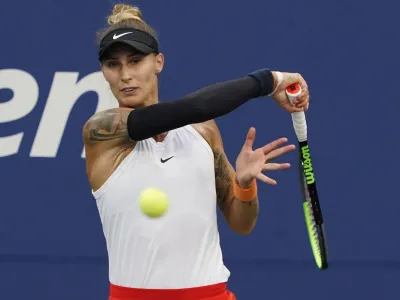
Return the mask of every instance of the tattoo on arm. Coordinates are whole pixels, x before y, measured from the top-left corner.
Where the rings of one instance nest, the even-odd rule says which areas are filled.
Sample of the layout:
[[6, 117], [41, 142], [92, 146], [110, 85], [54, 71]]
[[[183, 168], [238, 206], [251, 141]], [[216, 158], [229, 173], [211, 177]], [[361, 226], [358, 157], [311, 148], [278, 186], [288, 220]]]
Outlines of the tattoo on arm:
[[127, 130], [127, 121], [130, 111], [124, 110], [123, 111], [117, 110], [108, 110], [100, 113], [96, 115], [87, 123], [85, 128], [86, 134], [87, 139], [91, 142], [102, 141], [106, 141], [118, 139], [124, 139], [127, 143], [130, 139]]
[[227, 157], [222, 151], [218, 149], [214, 149], [214, 161], [215, 171], [216, 185], [217, 199], [217, 203], [222, 212], [225, 210], [227, 205], [230, 205], [232, 202], [234, 197], [231, 193], [232, 189], [232, 175], [228, 167], [227, 162]]
[[218, 149], [214, 149], [214, 153], [215, 175], [216, 181], [217, 203], [222, 212], [229, 206], [232, 205], [233, 201], [238, 200], [241, 204], [246, 205], [250, 207], [254, 204], [254, 200], [258, 198], [257, 197], [253, 200], [244, 202], [237, 199], [232, 193], [233, 189], [233, 181], [232, 174], [228, 166], [227, 161], [228, 160], [226, 156], [223, 152]]

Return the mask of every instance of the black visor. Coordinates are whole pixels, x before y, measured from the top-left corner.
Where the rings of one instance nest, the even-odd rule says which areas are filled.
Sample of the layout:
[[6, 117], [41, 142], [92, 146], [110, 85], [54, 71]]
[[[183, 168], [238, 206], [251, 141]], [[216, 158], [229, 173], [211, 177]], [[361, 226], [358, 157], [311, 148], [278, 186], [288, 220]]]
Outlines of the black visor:
[[99, 60], [101, 60], [106, 50], [112, 45], [116, 43], [123, 43], [131, 46], [140, 52], [146, 54], [154, 53], [159, 54], [158, 43], [153, 36], [146, 32], [141, 30], [136, 29], [124, 28], [119, 28], [110, 32], [101, 40], [99, 48]]

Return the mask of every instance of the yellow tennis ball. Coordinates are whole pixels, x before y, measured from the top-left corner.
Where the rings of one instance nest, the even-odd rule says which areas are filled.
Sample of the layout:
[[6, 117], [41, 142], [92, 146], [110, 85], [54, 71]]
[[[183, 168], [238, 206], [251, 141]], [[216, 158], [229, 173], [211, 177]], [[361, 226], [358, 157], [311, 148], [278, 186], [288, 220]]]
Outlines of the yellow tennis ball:
[[155, 188], [146, 188], [141, 194], [139, 198], [139, 203], [141, 211], [146, 215], [153, 218], [158, 218], [165, 214], [168, 208], [169, 204], [168, 196], [162, 190]]

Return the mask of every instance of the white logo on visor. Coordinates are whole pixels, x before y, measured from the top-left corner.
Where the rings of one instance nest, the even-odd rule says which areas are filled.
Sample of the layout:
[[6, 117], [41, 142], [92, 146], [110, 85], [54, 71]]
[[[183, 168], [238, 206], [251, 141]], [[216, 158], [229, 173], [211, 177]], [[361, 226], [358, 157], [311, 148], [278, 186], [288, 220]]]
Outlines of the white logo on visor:
[[125, 35], [132, 33], [133, 32], [124, 32], [126, 33], [118, 34], [120, 35], [114, 34], [113, 38], [114, 40], [119, 38]]

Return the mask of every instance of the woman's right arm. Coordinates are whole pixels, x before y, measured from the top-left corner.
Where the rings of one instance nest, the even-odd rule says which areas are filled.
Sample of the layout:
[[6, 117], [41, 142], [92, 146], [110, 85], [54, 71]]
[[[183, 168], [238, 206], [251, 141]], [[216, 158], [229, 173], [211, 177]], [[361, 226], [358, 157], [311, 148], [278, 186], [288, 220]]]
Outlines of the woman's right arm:
[[84, 140], [87, 147], [94, 146], [100, 144], [107, 144], [111, 147], [121, 144], [125, 144], [134, 141], [139, 141], [189, 124], [205, 122], [224, 115], [234, 110], [251, 99], [270, 94], [274, 86], [274, 77], [271, 71], [264, 69], [255, 72], [245, 77], [215, 84], [205, 87], [178, 100], [159, 103], [146, 107], [136, 109], [124, 108], [120, 108], [112, 109], [98, 113], [88, 120], [84, 127]]
[[[305, 87], [304, 101], [302, 105], [308, 104], [308, 93], [305, 82], [299, 74], [281, 73], [280, 87], [277, 89], [277, 72], [272, 72], [266, 68], [254, 72], [245, 77], [215, 84], [205, 87], [178, 100], [159, 103], [149, 106], [136, 109], [124, 108], [111, 109], [94, 115], [84, 126], [84, 138], [86, 147], [105, 143], [111, 146], [130, 143], [130, 142], [143, 140], [180, 127], [191, 124], [205, 122], [227, 114], [252, 99], [271, 94], [274, 90], [274, 98], [279, 99], [288, 85], [298, 82]], [[303, 108], [292, 108], [298, 110]]]
[[[190, 124], [205, 122], [227, 114], [245, 103], [249, 100], [263, 96], [270, 95], [277, 85], [276, 74], [267, 69], [263, 69], [254, 72], [245, 77], [215, 84], [205, 87], [178, 100], [159, 103], [146, 107], [136, 109], [126, 108], [117, 108], [97, 113], [87, 121], [83, 129], [83, 134], [86, 152], [88, 174], [90, 179], [91, 173], [99, 173], [92, 171], [98, 169], [107, 178], [108, 171], [112, 171], [134, 146], [135, 142]], [[286, 78], [295, 78], [297, 74], [284, 73]], [[295, 83], [284, 79], [284, 86]]]

